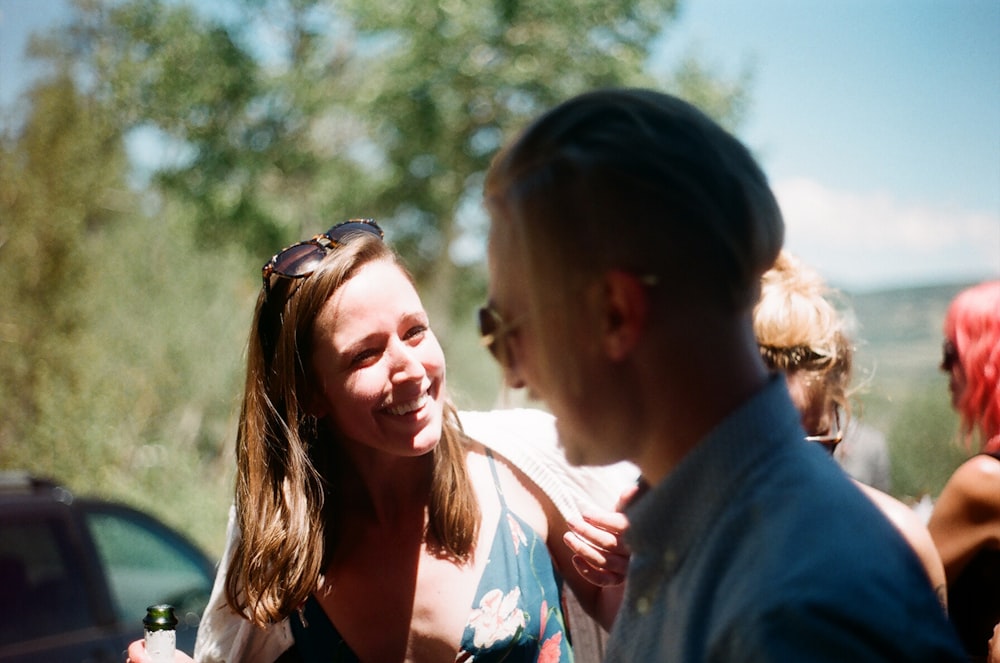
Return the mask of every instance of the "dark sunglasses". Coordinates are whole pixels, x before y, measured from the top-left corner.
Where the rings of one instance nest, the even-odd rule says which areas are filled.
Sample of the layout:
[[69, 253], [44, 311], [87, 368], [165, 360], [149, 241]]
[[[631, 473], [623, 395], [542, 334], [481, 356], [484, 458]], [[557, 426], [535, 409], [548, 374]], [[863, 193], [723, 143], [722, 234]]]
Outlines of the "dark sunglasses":
[[959, 362], [959, 354], [956, 346], [951, 340], [947, 340], [943, 343], [942, 352], [942, 359], [940, 369], [946, 372], [950, 372]]
[[263, 285], [265, 292], [269, 292], [275, 277], [281, 277], [289, 279], [301, 279], [310, 276], [329, 252], [343, 244], [350, 235], [358, 233], [366, 233], [374, 235], [380, 239], [384, 238], [384, 233], [373, 219], [351, 219], [332, 227], [324, 233], [317, 235], [310, 239], [292, 245], [275, 254], [262, 268]]
[[[513, 359], [509, 341], [510, 335], [518, 329], [519, 322], [507, 322], [491, 303], [479, 309], [478, 314], [479, 331], [481, 338], [481, 344], [488, 349], [493, 356], [500, 364], [502, 368], [507, 369], [511, 367]], [[637, 277], [642, 285], [648, 288], [656, 287], [659, 283], [659, 277], [653, 274], [638, 274]]]
[[826, 434], [805, 436], [807, 441], [819, 443], [832, 455], [839, 444], [843, 439], [844, 434], [841, 425], [841, 413], [839, 407], [834, 407], [830, 431]]
[[512, 360], [508, 340], [509, 336], [518, 326], [514, 323], [507, 323], [500, 314], [491, 304], [479, 309], [478, 314], [479, 330], [482, 344], [504, 368], [509, 368]]

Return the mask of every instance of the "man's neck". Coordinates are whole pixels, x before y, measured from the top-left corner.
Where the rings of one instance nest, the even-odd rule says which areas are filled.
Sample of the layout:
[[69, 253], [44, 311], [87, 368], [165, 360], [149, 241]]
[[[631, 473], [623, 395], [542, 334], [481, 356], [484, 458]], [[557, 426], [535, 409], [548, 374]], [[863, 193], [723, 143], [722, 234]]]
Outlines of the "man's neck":
[[638, 397], [648, 399], [642, 409], [647, 417], [644, 439], [633, 459], [651, 486], [659, 482], [722, 421], [766, 386], [768, 379], [768, 370], [761, 360], [751, 328], [747, 324], [746, 328], [733, 326], [725, 333], [701, 340], [688, 339], [687, 352], [655, 352], [654, 356], [661, 361], [650, 364], [650, 370], [643, 372], [649, 381]]

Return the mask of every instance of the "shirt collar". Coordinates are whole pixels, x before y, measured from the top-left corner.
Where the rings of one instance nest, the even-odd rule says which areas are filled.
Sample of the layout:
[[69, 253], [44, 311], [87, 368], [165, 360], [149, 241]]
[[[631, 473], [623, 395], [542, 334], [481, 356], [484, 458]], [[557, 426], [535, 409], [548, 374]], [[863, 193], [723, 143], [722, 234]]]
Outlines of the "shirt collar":
[[642, 555], [643, 551], [663, 551], [668, 564], [676, 567], [731, 500], [735, 498], [731, 494], [741, 475], [751, 470], [776, 452], [776, 445], [788, 440], [803, 440], [805, 434], [801, 427], [799, 414], [792, 403], [782, 376], [774, 373], [766, 386], [723, 420], [687, 454], [668, 476], [628, 509], [630, 527], [628, 538], [634, 553]]

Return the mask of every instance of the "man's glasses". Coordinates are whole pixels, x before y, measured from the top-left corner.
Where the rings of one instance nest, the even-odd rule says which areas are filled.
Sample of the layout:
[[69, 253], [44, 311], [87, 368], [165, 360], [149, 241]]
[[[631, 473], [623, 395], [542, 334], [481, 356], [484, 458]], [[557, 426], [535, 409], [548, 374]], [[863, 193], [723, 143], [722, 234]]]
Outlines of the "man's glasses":
[[486, 347], [503, 368], [510, 368], [512, 357], [508, 340], [510, 335], [516, 328], [517, 324], [506, 322], [498, 311], [490, 304], [478, 310], [479, 328], [482, 346]]
[[947, 340], [943, 343], [942, 354], [942, 361], [940, 367], [942, 371], [949, 372], [959, 363], [959, 354], [956, 346], [951, 340]]
[[267, 293], [273, 285], [275, 276], [290, 279], [302, 279], [312, 274], [328, 253], [344, 243], [350, 234], [367, 233], [382, 239], [385, 234], [373, 219], [352, 219], [332, 227], [324, 233], [317, 235], [310, 239], [292, 245], [275, 254], [262, 268], [263, 287]]
[[831, 455], [837, 446], [843, 439], [843, 431], [840, 420], [841, 416], [840, 407], [834, 407], [830, 430], [827, 434], [821, 435], [811, 435], [805, 437], [806, 441], [819, 443], [825, 447]]

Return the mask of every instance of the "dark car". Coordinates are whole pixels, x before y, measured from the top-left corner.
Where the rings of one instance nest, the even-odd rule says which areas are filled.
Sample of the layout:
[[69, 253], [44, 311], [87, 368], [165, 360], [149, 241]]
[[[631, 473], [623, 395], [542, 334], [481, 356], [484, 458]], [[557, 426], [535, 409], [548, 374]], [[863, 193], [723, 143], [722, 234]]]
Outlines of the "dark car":
[[56, 483], [17, 473], [0, 473], [0, 662], [121, 662], [128, 643], [143, 636], [142, 622], [147, 606], [166, 602], [176, 607], [178, 648], [191, 653], [200, 616], [208, 600], [214, 577], [214, 563], [185, 537], [148, 515], [123, 505], [95, 499], [77, 498]]

